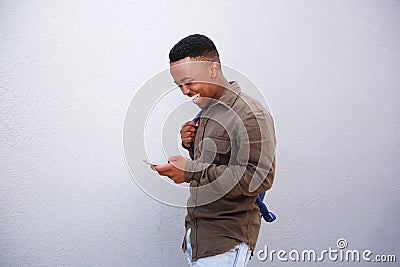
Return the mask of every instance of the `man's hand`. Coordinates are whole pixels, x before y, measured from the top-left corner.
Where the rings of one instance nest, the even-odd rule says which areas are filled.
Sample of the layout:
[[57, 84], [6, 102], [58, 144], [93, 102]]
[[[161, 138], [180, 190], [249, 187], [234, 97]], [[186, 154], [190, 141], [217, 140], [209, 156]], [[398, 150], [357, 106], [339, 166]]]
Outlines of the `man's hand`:
[[190, 148], [190, 143], [194, 141], [197, 129], [198, 124], [197, 123], [192, 121], [187, 121], [182, 127], [180, 131], [181, 139], [183, 144], [186, 148]]
[[157, 171], [160, 175], [164, 176], [168, 176], [171, 179], [176, 183], [179, 184], [184, 182], [184, 168], [186, 163], [188, 159], [185, 158], [181, 156], [173, 156], [168, 159], [168, 162], [170, 163], [162, 165], [154, 166], [153, 165], [153, 169]]

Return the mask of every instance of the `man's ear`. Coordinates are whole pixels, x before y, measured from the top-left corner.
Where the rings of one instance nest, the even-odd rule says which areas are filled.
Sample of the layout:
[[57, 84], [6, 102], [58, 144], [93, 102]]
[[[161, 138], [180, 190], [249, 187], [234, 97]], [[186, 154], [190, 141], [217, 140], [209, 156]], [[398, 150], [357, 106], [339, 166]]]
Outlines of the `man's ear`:
[[218, 77], [219, 69], [219, 64], [217, 62], [213, 62], [212, 64], [211, 62], [210, 71], [210, 75], [212, 79], [216, 79]]

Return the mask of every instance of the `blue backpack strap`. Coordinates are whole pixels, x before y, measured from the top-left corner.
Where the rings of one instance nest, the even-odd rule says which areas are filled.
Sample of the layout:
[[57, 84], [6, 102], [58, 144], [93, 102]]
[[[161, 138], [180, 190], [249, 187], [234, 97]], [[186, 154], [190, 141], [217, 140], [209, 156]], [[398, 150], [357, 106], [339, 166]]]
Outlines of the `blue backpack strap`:
[[260, 210], [261, 215], [267, 223], [268, 222], [273, 222], [276, 218], [276, 217], [273, 213], [269, 211], [267, 207], [263, 201], [264, 197], [266, 193], [267, 192], [262, 192], [264, 193], [259, 194], [256, 200], [256, 204], [257, 204]]
[[[194, 144], [192, 141], [190, 144], [190, 151], [192, 153], [190, 153], [192, 161], [194, 158]], [[192, 120], [193, 122], [197, 122], [199, 120], [203, 110], [200, 110], [197, 114]]]
[[[263, 200], [265, 196], [265, 192], [264, 192], [260, 194], [259, 194], [256, 200], [256, 204], [257, 204], [260, 210], [261, 215], [267, 223], [268, 222], [273, 222], [276, 218], [276, 217], [273, 213], [269, 211]], [[191, 158], [193, 161], [194, 153], [194, 144], [192, 141], [190, 144], [190, 151]], [[199, 119], [202, 113], [202, 109], [193, 119], [192, 121], [196, 123]]]

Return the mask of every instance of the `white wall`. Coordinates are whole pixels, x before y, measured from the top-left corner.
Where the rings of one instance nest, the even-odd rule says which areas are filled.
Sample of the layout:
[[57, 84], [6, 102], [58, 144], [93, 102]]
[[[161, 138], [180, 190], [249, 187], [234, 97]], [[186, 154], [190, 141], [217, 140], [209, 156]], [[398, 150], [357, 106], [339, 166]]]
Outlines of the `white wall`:
[[[275, 184], [267, 196], [269, 205], [279, 218], [272, 224], [262, 225], [257, 251], [267, 245], [272, 249], [325, 249], [336, 246], [336, 239], [346, 238], [350, 249], [369, 249], [378, 254], [395, 254], [400, 257], [399, 158], [400, 43], [400, 1], [336, 1], [167, 1], [161, 3], [147, 1], [0, 1], [0, 108], [1, 112], [0, 159], [0, 266], [26, 265], [35, 266], [71, 265], [136, 266], [186, 266], [186, 260], [180, 249], [185, 210], [161, 204], [144, 194], [133, 181], [124, 162], [122, 136], [124, 115], [136, 90], [150, 77], [168, 66], [168, 51], [180, 39], [194, 32], [204, 33], [215, 41], [224, 63], [239, 70], [250, 78], [260, 87], [267, 98], [275, 118], [278, 143], [277, 174]], [[255, 256], [248, 266], [284, 266], [288, 263], [258, 261]], [[338, 262], [325, 261], [314, 266], [341, 266]], [[292, 263], [296, 266], [309, 266], [309, 263]]]

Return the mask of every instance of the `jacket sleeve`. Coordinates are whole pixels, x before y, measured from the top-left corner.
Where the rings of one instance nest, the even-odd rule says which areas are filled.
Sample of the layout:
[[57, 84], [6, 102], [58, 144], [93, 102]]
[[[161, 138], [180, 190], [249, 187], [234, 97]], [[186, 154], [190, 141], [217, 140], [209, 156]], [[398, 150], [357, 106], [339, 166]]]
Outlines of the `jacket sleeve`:
[[197, 160], [188, 160], [185, 166], [184, 178], [187, 183], [195, 179], [200, 186], [208, 185], [213, 191], [223, 195], [240, 196], [238, 195], [255, 196], [270, 189], [273, 183], [275, 168], [275, 154], [276, 140], [273, 120], [270, 114], [263, 110], [258, 110], [246, 115], [243, 119], [242, 127], [238, 127], [236, 138], [237, 148], [237, 152], [230, 156], [234, 157], [233, 164], [223, 165], [219, 165], [201, 162]]

